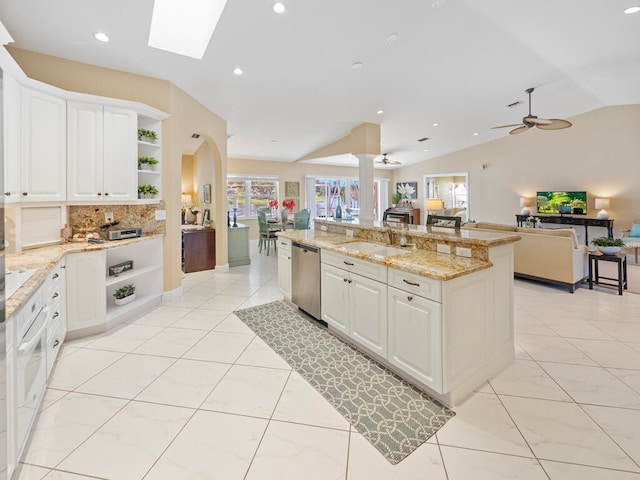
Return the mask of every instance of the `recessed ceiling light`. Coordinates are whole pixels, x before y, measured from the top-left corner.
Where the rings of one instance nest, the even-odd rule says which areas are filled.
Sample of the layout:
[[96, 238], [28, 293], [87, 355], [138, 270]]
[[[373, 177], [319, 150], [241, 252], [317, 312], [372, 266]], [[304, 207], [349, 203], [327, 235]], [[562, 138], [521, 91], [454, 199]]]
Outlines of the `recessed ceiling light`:
[[439, 123], [435, 122], [437, 123], [433, 123], [432, 126], [434, 127], [438, 127], [439, 125]]
[[95, 33], [94, 34], [94, 38], [99, 41], [105, 43], [110, 41], [110, 39], [105, 33], [101, 32], [97, 32]]
[[197, 59], [202, 59], [205, 52], [227, 2], [227, 0], [191, 0], [179, 2], [172, 0], [155, 0], [154, 4], [148, 46]]
[[422, 151], [427, 152], [429, 151], [429, 149], [425, 149]]
[[271, 143], [276, 143], [279, 141], [277, 140], [271, 140]]
[[244, 73], [242, 69], [243, 68], [237, 67], [236, 66], [233, 70], [233, 74], [238, 75], [242, 75]]
[[640, 12], [640, 6], [637, 5], [626, 8], [624, 11], [625, 14], [631, 14]]
[[384, 110], [380, 109], [375, 113], [379, 114], [379, 115], [384, 113]]
[[391, 34], [387, 36], [386, 41], [389, 43], [394, 43], [399, 37], [400, 36], [396, 33], [391, 33]]
[[352, 65], [352, 69], [356, 70], [360, 70], [363, 66], [364, 65], [360, 62], [354, 62]]
[[284, 3], [280, 2], [277, 2], [273, 4], [272, 8], [275, 13], [281, 14], [286, 12], [286, 7]]
[[480, 134], [478, 132], [474, 132], [473, 135], [473, 136], [477, 136]]

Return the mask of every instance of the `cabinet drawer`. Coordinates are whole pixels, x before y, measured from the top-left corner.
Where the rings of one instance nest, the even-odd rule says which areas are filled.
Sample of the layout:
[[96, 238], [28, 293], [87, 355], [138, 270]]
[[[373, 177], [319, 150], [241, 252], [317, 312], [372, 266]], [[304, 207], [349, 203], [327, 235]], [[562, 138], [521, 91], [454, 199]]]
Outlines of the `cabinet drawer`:
[[396, 288], [437, 302], [441, 302], [441, 281], [432, 279], [411, 273], [395, 269], [390, 268], [388, 272], [388, 286]]
[[278, 243], [277, 242], [278, 249], [282, 249], [284, 251], [291, 252], [291, 239], [280, 237], [279, 237], [277, 241]]
[[19, 319], [16, 328], [16, 334], [18, 345], [25, 334], [35, 316], [39, 313], [43, 305], [42, 294], [42, 290], [40, 287], [24, 304], [20, 309], [19, 316], [15, 315], [15, 319]]
[[321, 260], [322, 262], [347, 271], [378, 281], [385, 283], [387, 282], [387, 267], [370, 261], [358, 259], [353, 257], [323, 250], [321, 253]]

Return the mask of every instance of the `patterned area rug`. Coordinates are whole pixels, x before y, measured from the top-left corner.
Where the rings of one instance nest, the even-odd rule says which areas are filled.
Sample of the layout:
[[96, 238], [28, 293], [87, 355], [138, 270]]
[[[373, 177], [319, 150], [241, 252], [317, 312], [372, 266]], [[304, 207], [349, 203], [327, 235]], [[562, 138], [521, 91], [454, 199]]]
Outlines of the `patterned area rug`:
[[428, 439], [452, 417], [456, 414], [418, 390], [386, 369], [335, 337], [324, 328], [300, 315], [296, 309], [282, 302], [278, 301], [233, 312], [298, 372], [319, 392], [376, 448], [393, 464], [398, 463]]

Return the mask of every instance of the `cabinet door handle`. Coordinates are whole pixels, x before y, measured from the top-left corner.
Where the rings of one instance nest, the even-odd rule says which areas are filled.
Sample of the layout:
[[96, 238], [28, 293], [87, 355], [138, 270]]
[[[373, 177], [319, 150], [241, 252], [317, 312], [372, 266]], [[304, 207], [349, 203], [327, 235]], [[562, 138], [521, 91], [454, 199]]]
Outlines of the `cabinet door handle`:
[[282, 246], [286, 246], [287, 244], [288, 243], [282, 242], [280, 242]]
[[26, 192], [22, 192], [23, 197], [24, 196], [27, 196], [29, 194]]
[[407, 296], [407, 300], [410, 301], [414, 300], [413, 299], [413, 296]]
[[6, 196], [10, 196], [11, 195], [10, 192], [5, 192], [4, 195]]
[[420, 284], [418, 283], [412, 282], [405, 279], [403, 279], [403, 282], [409, 285], [414, 286], [418, 286], [419, 288]]
[[58, 317], [59, 316], [59, 312], [56, 311], [53, 315], [52, 318], [53, 319]]
[[59, 296], [58, 292], [56, 292], [52, 295], [52, 299], [54, 299], [58, 297]]
[[100, 192], [98, 192], [97, 195], [100, 196], [103, 194]]
[[54, 341], [53, 348], [57, 347], [60, 343], [58, 339], [57, 339]]
[[351, 282], [352, 284], [352, 280], [348, 280], [349, 285]]
[[104, 195], [107, 196], [110, 194], [107, 192], [106, 191]]
[[347, 282], [349, 280], [347, 278], [343, 278], [343, 282]]
[[57, 274], [54, 274], [52, 278], [55, 279], [59, 277], [60, 276], [56, 273]]
[[288, 260], [291, 260], [291, 257], [287, 257]]
[[344, 261], [343, 262], [344, 264], [350, 266], [354, 266], [354, 264], [350, 262]]

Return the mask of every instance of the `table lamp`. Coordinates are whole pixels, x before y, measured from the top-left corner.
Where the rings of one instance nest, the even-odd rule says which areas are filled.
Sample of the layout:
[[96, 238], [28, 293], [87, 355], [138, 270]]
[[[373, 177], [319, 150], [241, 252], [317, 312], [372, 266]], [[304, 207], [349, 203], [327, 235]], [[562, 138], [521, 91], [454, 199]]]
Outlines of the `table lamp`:
[[606, 198], [596, 198], [595, 201], [595, 208], [600, 210], [597, 215], [598, 220], [599, 219], [608, 219], [609, 215], [606, 209], [610, 207], [610, 199]]
[[429, 198], [426, 202], [426, 209], [430, 212], [441, 210], [444, 208], [443, 200], [438, 198]]
[[530, 209], [526, 207], [530, 206], [530, 199], [526, 197], [520, 197], [520, 207], [523, 207], [521, 211], [521, 215], [530, 215]]

